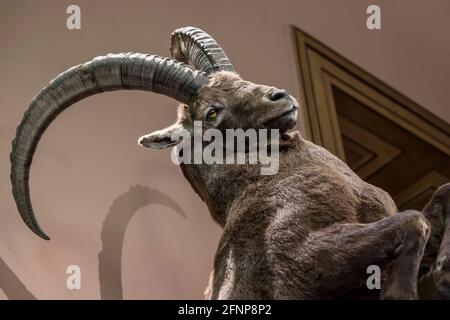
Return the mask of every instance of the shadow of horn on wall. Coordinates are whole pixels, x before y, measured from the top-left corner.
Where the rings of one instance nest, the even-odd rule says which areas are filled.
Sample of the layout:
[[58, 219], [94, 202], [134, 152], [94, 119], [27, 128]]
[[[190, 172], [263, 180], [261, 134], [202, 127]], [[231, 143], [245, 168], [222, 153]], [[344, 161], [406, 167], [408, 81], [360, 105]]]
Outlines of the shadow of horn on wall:
[[152, 204], [158, 204], [172, 209], [184, 218], [186, 215], [181, 207], [171, 198], [167, 195], [157, 190], [142, 186], [134, 186], [114, 200], [103, 223], [101, 234], [102, 249], [98, 256], [99, 264], [98, 268], [100, 285], [101, 299], [108, 300], [118, 300], [123, 299], [122, 280], [122, 272], [121, 268], [122, 262], [122, 251], [126, 229], [132, 218], [137, 211], [145, 206]]

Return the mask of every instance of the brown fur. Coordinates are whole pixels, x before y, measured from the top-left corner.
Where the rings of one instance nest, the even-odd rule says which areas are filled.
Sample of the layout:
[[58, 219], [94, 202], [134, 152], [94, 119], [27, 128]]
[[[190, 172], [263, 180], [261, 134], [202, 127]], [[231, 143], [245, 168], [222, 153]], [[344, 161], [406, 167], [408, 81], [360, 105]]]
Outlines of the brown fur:
[[[276, 128], [283, 132], [280, 153], [280, 166], [277, 175], [261, 176], [258, 165], [181, 165], [182, 171], [194, 189], [207, 205], [213, 218], [223, 227], [224, 231], [217, 250], [209, 286], [206, 292], [207, 298], [264, 299], [323, 299], [336, 298], [364, 285], [367, 278], [366, 268], [370, 265], [379, 265], [383, 274], [381, 298], [413, 299], [417, 297], [417, 282], [420, 264], [430, 232], [430, 224], [420, 212], [412, 211], [398, 213], [394, 202], [386, 192], [361, 180], [347, 165], [323, 148], [303, 139], [298, 132], [285, 133], [295, 125], [296, 115], [275, 118], [290, 106], [297, 106], [296, 100], [289, 96], [272, 102], [268, 97], [276, 88], [254, 84], [243, 80], [236, 73], [220, 72], [212, 75], [209, 83], [201, 89], [196, 100], [189, 106], [180, 106], [177, 124], [141, 138], [140, 142], [146, 146], [157, 148], [173, 145], [168, 138], [173, 131], [181, 128], [192, 130], [193, 120], [202, 120], [205, 128], [212, 127], [222, 130], [229, 128]], [[445, 217], [447, 207], [433, 210], [442, 230], [431, 221], [432, 233], [442, 237], [444, 226], [448, 223]], [[222, 108], [218, 121], [212, 124], [205, 121], [204, 114], [212, 104]], [[426, 255], [433, 265], [438, 252], [448, 248], [440, 249], [436, 244], [427, 248]]]

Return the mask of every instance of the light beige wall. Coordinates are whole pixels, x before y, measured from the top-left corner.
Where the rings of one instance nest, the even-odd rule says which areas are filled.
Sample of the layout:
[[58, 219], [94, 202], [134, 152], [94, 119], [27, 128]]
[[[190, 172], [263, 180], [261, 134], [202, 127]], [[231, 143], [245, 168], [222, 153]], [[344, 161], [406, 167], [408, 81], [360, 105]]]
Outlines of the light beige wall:
[[[18, 215], [10, 192], [9, 173], [10, 141], [28, 103], [49, 80], [71, 66], [105, 53], [135, 51], [168, 56], [168, 36], [178, 26], [193, 25], [205, 29], [223, 45], [239, 73], [247, 79], [288, 89], [293, 95], [298, 95], [298, 85], [290, 26], [295, 25], [314, 36], [360, 66], [449, 122], [448, 92], [450, 80], [449, 1], [369, 1], [363, 0], [341, 1], [174, 1], [16, 1], [0, 2], [0, 200], [0, 256], [38, 299], [96, 299], [100, 297], [97, 255], [101, 249], [100, 233], [103, 221], [114, 200], [137, 184], [154, 188], [170, 196], [187, 213], [185, 219], [162, 205], [152, 205], [139, 209], [128, 227], [123, 248], [123, 289], [125, 298], [200, 298], [207, 281], [220, 231], [210, 218], [205, 206], [194, 193], [177, 168], [170, 162], [169, 151], [158, 152], [145, 150], [135, 144], [139, 136], [169, 124], [175, 117], [175, 102], [168, 98], [141, 92], [114, 92], [88, 98], [60, 116], [45, 134], [35, 156], [31, 176], [31, 187], [33, 203], [42, 226], [53, 239], [49, 242], [40, 240], [27, 230]], [[382, 31], [369, 31], [365, 26], [365, 8], [372, 3], [380, 4], [382, 9]], [[65, 288], [66, 266], [77, 263], [82, 269], [82, 291], [70, 291]], [[70, 31], [65, 28], [66, 8], [70, 4], [79, 4], [82, 11], [82, 31]]]

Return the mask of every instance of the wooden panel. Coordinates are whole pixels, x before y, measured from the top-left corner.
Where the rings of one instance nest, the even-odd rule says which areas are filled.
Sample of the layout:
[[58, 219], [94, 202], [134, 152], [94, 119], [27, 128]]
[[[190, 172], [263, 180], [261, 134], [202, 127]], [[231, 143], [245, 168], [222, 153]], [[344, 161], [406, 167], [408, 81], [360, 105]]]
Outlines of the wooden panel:
[[[400, 209], [414, 209], [421, 210], [426, 202], [437, 187], [450, 180], [450, 157], [434, 146], [427, 143], [399, 125], [376, 112], [341, 90], [334, 87], [333, 91], [337, 116], [342, 136], [348, 138], [343, 140], [344, 150], [352, 149], [354, 142], [365, 147], [374, 156], [362, 166], [357, 166], [349, 162], [350, 167], [367, 181], [382, 188], [390, 193], [393, 197]], [[350, 139], [353, 144], [347, 144]]]
[[421, 209], [438, 186], [450, 180], [450, 125], [446, 123], [395, 90], [366, 72], [304, 32], [294, 28], [293, 31], [296, 47], [304, 108], [305, 127], [307, 138], [323, 146], [348, 163], [351, 168], [365, 180], [384, 189], [391, 194], [400, 209]]
[[[399, 149], [383, 140], [382, 138], [372, 133], [356, 122], [351, 121], [338, 113], [338, 121], [341, 131], [347, 162], [352, 169], [360, 175], [363, 179], [367, 179], [402, 153]], [[363, 148], [372, 155], [371, 157], [362, 164], [353, 163], [348, 160], [348, 153], [354, 145], [359, 145], [359, 150]], [[341, 111], [338, 104], [338, 112]]]

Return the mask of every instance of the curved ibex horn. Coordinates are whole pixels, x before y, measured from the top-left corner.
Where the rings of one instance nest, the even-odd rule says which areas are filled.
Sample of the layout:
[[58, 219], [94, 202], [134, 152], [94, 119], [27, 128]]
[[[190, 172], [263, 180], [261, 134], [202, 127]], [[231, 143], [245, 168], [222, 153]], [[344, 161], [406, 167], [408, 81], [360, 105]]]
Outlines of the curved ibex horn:
[[20, 124], [17, 129], [16, 136], [12, 143], [11, 162], [11, 178], [13, 195], [19, 212], [23, 220], [31, 230], [43, 239], [49, 240], [48, 236], [42, 231], [35, 217], [31, 202], [29, 188], [29, 173], [32, 159], [40, 138], [46, 129], [60, 113], [74, 103], [84, 98], [101, 92], [125, 89], [133, 89], [144, 90], [162, 94], [173, 98], [183, 103], [190, 103], [198, 91], [208, 80], [207, 76], [201, 71], [195, 71], [190, 67], [180, 62], [167, 58], [151, 55], [136, 53], [120, 54], [110, 54], [98, 57], [88, 62], [71, 68], [58, 76], [33, 99]]
[[192, 64], [197, 70], [202, 70], [208, 74], [219, 71], [235, 71], [227, 55], [217, 42], [208, 34], [202, 30], [194, 27], [184, 27], [176, 30], [172, 33], [170, 50], [173, 58], [188, 64]]

